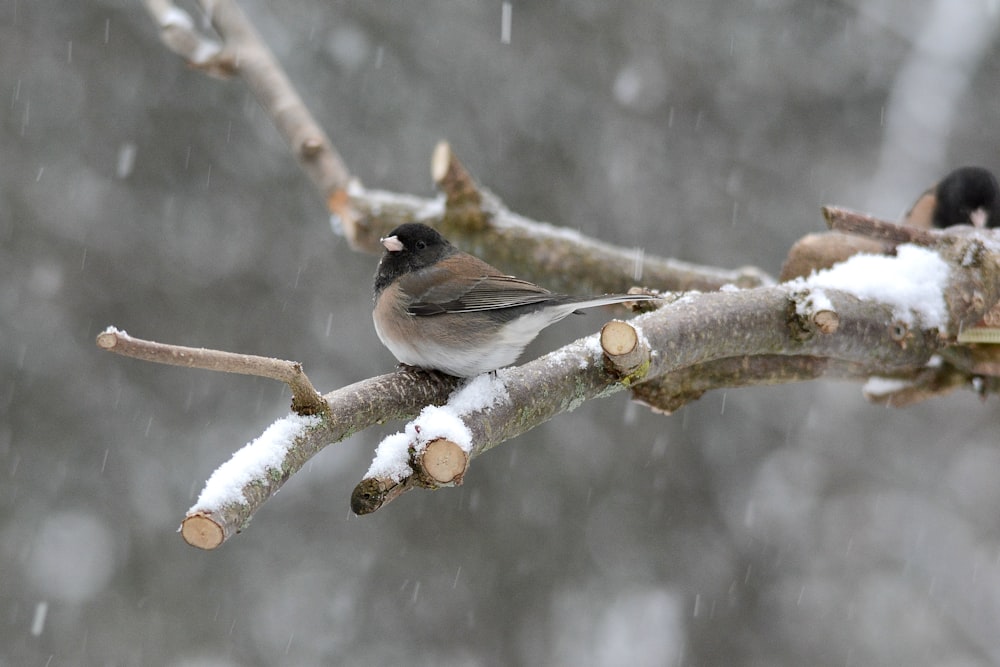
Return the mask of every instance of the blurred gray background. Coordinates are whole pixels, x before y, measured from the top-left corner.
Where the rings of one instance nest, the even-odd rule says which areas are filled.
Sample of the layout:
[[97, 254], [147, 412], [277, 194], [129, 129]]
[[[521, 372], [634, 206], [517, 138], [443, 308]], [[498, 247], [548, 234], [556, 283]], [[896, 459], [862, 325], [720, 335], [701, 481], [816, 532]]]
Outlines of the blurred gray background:
[[[147, 364], [99, 352], [93, 337], [110, 323], [144, 338], [300, 360], [317, 386], [326, 391], [393, 368], [394, 361], [372, 334], [369, 287], [377, 258], [353, 253], [331, 230], [325, 209], [241, 81], [219, 82], [190, 70], [163, 46], [141, 2], [4, 0], [0, 10], [0, 665], [948, 665], [1000, 664], [1000, 423], [996, 397], [983, 402], [967, 391], [901, 411], [870, 406], [857, 385], [828, 382], [712, 393], [672, 416], [656, 416], [618, 396], [584, 406], [476, 460], [461, 489], [411, 493], [371, 517], [353, 518], [347, 502], [387, 424], [327, 449], [260, 511], [247, 531], [210, 554], [185, 546], [175, 529], [213, 469], [287, 410], [288, 393], [276, 382]], [[831, 202], [894, 218], [935, 178], [961, 163], [1000, 168], [1000, 5], [993, 1], [512, 2], [510, 44], [501, 42], [502, 2], [255, 1], [243, 5], [350, 166], [366, 185], [432, 197], [428, 160], [435, 142], [446, 137], [476, 177], [520, 213], [651, 253], [725, 267], [756, 265], [774, 274], [794, 239], [823, 227], [818, 206]], [[553, 326], [530, 350], [535, 356], [599, 327], [600, 314]]]

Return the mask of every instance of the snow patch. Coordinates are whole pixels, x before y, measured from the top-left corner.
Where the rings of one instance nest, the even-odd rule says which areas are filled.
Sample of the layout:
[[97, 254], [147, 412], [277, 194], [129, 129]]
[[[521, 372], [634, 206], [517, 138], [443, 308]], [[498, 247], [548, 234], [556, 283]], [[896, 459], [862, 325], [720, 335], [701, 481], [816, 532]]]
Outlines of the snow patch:
[[289, 415], [276, 421], [257, 438], [236, 452], [211, 475], [194, 506], [189, 511], [219, 509], [226, 505], [247, 503], [242, 491], [244, 486], [254, 481], [268, 483], [268, 470], [280, 471], [285, 456], [297, 437], [310, 427], [317, 425], [320, 421], [320, 417], [310, 416]]
[[910, 382], [898, 379], [873, 376], [868, 379], [862, 389], [864, 395], [880, 396], [895, 393], [904, 389], [910, 386]]
[[896, 257], [865, 254], [859, 254], [831, 268], [791, 282], [793, 288], [800, 286], [816, 289], [829, 288], [849, 293], [861, 299], [870, 299], [891, 305], [897, 318], [910, 325], [914, 324], [914, 316], [919, 318], [923, 327], [945, 329], [948, 322], [948, 313], [943, 294], [950, 272], [948, 265], [935, 251], [909, 244], [898, 246]]
[[119, 329], [110, 324], [102, 333], [112, 334], [124, 338], [129, 338], [129, 336], [125, 330]]
[[451, 395], [444, 406], [426, 406], [416, 419], [407, 424], [403, 432], [394, 434], [384, 438], [377, 448], [374, 458], [365, 478], [386, 478], [398, 483], [413, 473], [409, 463], [411, 455], [419, 455], [430, 442], [442, 438], [454, 442], [466, 453], [471, 453], [473, 444], [472, 434], [461, 417], [488, 408], [510, 398], [503, 380], [504, 370], [493, 373], [486, 373], [471, 379]]
[[796, 314], [801, 317], [808, 317], [817, 312], [824, 311], [837, 311], [831, 301], [824, 291], [820, 289], [812, 289], [806, 298], [796, 301]]

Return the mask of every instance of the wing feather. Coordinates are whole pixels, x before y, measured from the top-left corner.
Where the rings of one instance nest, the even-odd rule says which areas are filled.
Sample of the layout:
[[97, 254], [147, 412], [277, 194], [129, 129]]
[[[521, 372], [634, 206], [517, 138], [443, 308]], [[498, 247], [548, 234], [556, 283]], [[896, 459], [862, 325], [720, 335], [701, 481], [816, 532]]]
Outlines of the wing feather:
[[409, 274], [402, 279], [401, 287], [411, 300], [407, 307], [408, 312], [414, 315], [426, 316], [439, 314], [496, 310], [520, 307], [560, 299], [560, 295], [556, 295], [528, 281], [505, 275], [488, 273], [462, 278], [451, 277], [448, 281], [441, 281], [442, 273], [452, 271], [445, 261], [433, 267]]

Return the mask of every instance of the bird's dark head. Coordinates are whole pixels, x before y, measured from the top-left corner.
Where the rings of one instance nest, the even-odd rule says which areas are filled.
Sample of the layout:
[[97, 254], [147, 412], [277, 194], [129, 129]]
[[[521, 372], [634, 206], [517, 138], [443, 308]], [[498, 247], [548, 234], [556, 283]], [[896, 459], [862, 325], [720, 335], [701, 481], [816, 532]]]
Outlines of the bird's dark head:
[[396, 228], [387, 236], [382, 238], [381, 242], [385, 249], [377, 270], [375, 284], [376, 295], [396, 278], [409, 272], [424, 268], [455, 252], [455, 248], [436, 230], [421, 223], [406, 223]]
[[937, 186], [937, 204], [933, 221], [935, 227], [942, 228], [958, 224], [970, 224], [977, 227], [1000, 228], [1000, 186], [995, 176], [989, 170], [979, 167], [962, 167], [951, 172]]

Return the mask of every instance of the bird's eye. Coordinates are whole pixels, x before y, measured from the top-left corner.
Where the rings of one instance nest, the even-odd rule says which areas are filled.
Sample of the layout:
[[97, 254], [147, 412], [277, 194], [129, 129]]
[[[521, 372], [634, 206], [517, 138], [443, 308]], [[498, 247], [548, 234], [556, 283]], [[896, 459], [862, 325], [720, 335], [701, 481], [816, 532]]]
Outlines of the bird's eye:
[[425, 241], [421, 240], [418, 240], [415, 244], [415, 248], [418, 250], [422, 250], [426, 248], [427, 245]]

